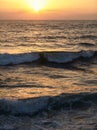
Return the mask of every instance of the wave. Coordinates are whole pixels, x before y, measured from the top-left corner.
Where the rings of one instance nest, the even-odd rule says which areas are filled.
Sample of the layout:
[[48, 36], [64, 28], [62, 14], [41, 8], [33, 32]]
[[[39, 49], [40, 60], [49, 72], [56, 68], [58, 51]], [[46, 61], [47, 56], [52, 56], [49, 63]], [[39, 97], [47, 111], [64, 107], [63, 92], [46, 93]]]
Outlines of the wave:
[[6, 65], [13, 65], [25, 63], [29, 63], [37, 61], [40, 62], [44, 63], [48, 62], [61, 63], [66, 63], [71, 62], [76, 59], [83, 57], [84, 58], [89, 58], [93, 56], [95, 56], [93, 55], [97, 52], [95, 51], [80, 51], [78, 52], [34, 52], [30, 53], [18, 54], [0, 54], [0, 64], [1, 66]]
[[39, 55], [36, 53], [27, 53], [23, 54], [0, 54], [0, 65], [4, 65], [15, 64], [19, 64], [27, 62], [32, 62], [38, 59], [39, 59]]
[[42, 112], [48, 112], [46, 113], [53, 111], [58, 111], [63, 109], [64, 110], [86, 110], [93, 106], [93, 104], [97, 105], [97, 93], [79, 93], [77, 94], [63, 94], [56, 96], [49, 96], [41, 97], [26, 99], [11, 100], [5, 99], [0, 99], [0, 115], [5, 114], [3, 115], [7, 115], [24, 116], [34, 116]]
[[90, 39], [94, 39], [92, 40], [97, 39], [97, 36], [93, 35], [83, 35], [78, 38], [86, 39], [89, 38]]
[[84, 43], [79, 43], [80, 46], [90, 47], [94, 47], [96, 45], [92, 43], [86, 43], [82, 42]]

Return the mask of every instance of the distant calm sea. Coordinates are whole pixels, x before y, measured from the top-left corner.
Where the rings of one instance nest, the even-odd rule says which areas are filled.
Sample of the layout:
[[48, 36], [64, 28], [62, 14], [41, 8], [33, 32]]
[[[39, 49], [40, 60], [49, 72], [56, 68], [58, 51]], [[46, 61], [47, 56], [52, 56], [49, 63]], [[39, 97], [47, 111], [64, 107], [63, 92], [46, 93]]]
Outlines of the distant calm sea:
[[[32, 116], [43, 111], [54, 111], [58, 108], [59, 109], [72, 110], [85, 109], [85, 108], [89, 110], [92, 106], [94, 111], [93, 102], [96, 106], [97, 88], [97, 21], [0, 21], [0, 105], [3, 107], [0, 107], [0, 115], [23, 115]], [[10, 127], [14, 128], [11, 118], [9, 118], [11, 123], [12, 123]], [[37, 129], [33, 127], [33, 130], [38, 130], [39, 124], [37, 124]], [[21, 125], [17, 128], [21, 130], [24, 128], [20, 128]], [[40, 124], [41, 128], [46, 126]], [[59, 130], [61, 130], [61, 126], [58, 126]], [[68, 124], [67, 128], [70, 130]], [[51, 124], [53, 128], [54, 124]], [[77, 129], [77, 125], [74, 127]], [[43, 130], [48, 130], [46, 129], [40, 129]], [[3, 129], [3, 123], [2, 126]]]

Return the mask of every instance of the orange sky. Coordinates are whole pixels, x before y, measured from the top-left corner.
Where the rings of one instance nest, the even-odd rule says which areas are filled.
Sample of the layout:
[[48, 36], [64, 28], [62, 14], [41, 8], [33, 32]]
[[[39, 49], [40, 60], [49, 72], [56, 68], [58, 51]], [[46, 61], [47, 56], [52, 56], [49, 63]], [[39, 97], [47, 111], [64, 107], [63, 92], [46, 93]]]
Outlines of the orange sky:
[[[33, 19], [31, 20], [37, 19], [41, 20], [56, 19], [67, 19], [65, 20], [72, 19], [70, 20], [75, 19], [73, 20], [79, 19], [77, 20], [83, 19], [87, 20], [88, 19], [92, 20], [93, 19], [97, 19], [97, 0], [0, 0], [0, 19]], [[39, 11], [35, 11], [36, 8]], [[34, 2], [38, 1], [37, 2], [37, 3]]]

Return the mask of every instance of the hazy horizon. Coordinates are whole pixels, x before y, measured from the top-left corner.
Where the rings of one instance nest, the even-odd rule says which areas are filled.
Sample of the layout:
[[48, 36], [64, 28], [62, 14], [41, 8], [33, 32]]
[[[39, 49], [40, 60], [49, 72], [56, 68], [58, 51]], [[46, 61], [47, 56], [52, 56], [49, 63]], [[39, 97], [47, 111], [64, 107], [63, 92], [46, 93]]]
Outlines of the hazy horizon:
[[22, 1], [17, 0], [11, 1], [13, 0], [0, 0], [0, 20], [97, 20], [97, 1], [95, 0], [87, 0], [83, 1], [79, 0], [70, 0], [66, 1], [62, 0], [57, 0], [57, 2], [54, 0], [21, 0]]

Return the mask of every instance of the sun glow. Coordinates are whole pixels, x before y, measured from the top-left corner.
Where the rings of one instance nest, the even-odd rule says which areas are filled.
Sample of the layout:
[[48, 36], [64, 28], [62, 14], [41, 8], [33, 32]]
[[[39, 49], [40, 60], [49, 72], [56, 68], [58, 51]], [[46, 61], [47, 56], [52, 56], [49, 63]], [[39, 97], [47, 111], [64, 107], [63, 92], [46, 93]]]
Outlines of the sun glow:
[[28, 6], [34, 10], [35, 12], [39, 12], [41, 10], [45, 8], [46, 4], [46, 0], [27, 0], [27, 2]]

